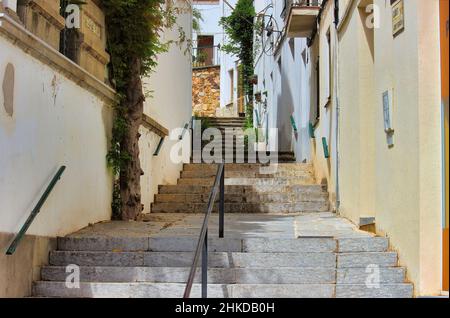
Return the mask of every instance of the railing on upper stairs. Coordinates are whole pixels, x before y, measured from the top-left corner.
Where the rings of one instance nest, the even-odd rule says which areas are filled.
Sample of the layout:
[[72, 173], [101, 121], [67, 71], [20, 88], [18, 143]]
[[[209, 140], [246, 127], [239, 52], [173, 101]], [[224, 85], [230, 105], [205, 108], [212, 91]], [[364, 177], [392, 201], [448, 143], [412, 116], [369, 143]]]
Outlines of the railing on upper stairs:
[[45, 202], [60, 179], [66, 169], [66, 166], [61, 166], [56, 173], [47, 187], [29, 216], [13, 240], [6, 252], [6, 255], [12, 255], [16, 250], [19, 244], [23, 238], [37, 215], [40, 211]]
[[198, 68], [216, 66], [220, 65], [220, 44], [215, 46], [205, 46], [193, 47], [192, 52], [193, 68]]
[[219, 207], [219, 238], [224, 238], [224, 207], [225, 187], [224, 183], [225, 175], [225, 163], [219, 164], [214, 183], [210, 193], [207, 207], [203, 223], [194, 256], [194, 258], [184, 293], [184, 298], [189, 298], [190, 296], [201, 254], [202, 262], [202, 281], [201, 279], [202, 287], [202, 298], [207, 298], [207, 292], [208, 256], [208, 227], [209, 219], [215, 203], [218, 191], [220, 192]]

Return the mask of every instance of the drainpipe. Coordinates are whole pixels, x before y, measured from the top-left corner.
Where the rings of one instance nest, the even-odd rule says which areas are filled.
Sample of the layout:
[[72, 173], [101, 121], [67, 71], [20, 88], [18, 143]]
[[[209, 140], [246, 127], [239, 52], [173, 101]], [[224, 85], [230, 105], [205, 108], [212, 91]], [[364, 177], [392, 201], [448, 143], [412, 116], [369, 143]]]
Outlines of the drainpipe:
[[340, 140], [340, 113], [339, 90], [339, 48], [338, 31], [339, 21], [340, 23], [339, 14], [339, 0], [334, 0], [334, 15], [335, 33], [334, 58], [334, 69], [335, 73], [334, 88], [334, 95], [336, 107], [336, 165], [336, 212], [339, 213], [341, 200], [340, 199], [340, 154], [339, 150]]

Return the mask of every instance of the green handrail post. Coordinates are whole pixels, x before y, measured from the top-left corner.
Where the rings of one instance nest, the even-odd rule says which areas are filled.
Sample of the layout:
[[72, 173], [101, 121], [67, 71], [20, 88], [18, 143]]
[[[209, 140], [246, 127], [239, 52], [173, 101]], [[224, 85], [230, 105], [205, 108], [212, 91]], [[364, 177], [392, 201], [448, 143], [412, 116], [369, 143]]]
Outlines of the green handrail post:
[[154, 153], [153, 156], [158, 156], [164, 142], [165, 138], [163, 136], [160, 140]]
[[260, 117], [258, 112], [256, 109], [254, 110], [257, 122], [257, 127], [259, 127], [261, 123], [260, 122]]
[[315, 139], [315, 130], [313, 125], [310, 121], [309, 124], [309, 132], [310, 138]]
[[66, 169], [66, 166], [61, 166], [47, 187], [45, 191], [34, 208], [22, 227], [17, 234], [6, 252], [6, 255], [11, 255], [15, 252], [17, 247], [31, 225], [37, 215], [40, 211], [45, 202]]
[[327, 140], [324, 136], [322, 139], [322, 143], [323, 147], [324, 155], [326, 159], [330, 158], [329, 149], [327, 142]]
[[299, 132], [298, 131], [295, 121], [294, 117], [293, 116], [292, 114], [290, 117], [291, 124], [295, 133]]

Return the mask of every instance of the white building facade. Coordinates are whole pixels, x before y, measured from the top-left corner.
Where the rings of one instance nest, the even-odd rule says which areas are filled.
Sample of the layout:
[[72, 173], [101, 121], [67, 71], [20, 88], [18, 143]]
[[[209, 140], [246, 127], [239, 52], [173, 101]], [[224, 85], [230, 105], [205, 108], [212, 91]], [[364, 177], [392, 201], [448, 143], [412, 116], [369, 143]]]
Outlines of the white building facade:
[[240, 95], [239, 90], [239, 61], [237, 57], [226, 53], [221, 49], [224, 45], [228, 43], [227, 35], [225, 34], [224, 29], [220, 24], [221, 18], [230, 15], [238, 0], [230, 0], [226, 1], [220, 0], [197, 0], [193, 1], [194, 7], [201, 13], [202, 17], [200, 21], [200, 31], [194, 31], [193, 38], [193, 50], [194, 68], [200, 66], [195, 62], [196, 58], [201, 51], [206, 51], [209, 56], [206, 62], [206, 66], [220, 66], [220, 110], [216, 111], [218, 116], [238, 116], [238, 107]]

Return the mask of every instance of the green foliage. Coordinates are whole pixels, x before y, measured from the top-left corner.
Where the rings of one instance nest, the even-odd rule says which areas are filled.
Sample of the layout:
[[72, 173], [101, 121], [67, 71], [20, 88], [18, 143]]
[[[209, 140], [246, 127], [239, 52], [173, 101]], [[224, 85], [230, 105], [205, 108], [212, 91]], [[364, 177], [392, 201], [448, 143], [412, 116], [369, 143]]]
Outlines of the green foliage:
[[208, 58], [208, 54], [204, 50], [200, 50], [197, 54], [197, 56], [195, 58], [195, 62], [200, 63], [205, 63]]
[[209, 118], [207, 117], [194, 116], [194, 120], [199, 120], [201, 124], [201, 131], [202, 133], [207, 129], [212, 126]]
[[247, 111], [246, 115], [252, 126], [253, 126], [253, 86], [250, 82], [251, 77], [254, 75], [254, 57], [253, 53], [254, 45], [254, 32], [256, 25], [254, 21], [256, 14], [253, 2], [253, 0], [238, 0], [235, 8], [230, 16], [222, 18], [220, 22], [229, 38], [229, 43], [221, 47], [226, 52], [238, 56], [242, 64], [242, 71], [244, 91], [248, 98]]
[[203, 21], [204, 21], [202, 14], [200, 10], [196, 8], [193, 8], [192, 11], [193, 18], [193, 22], [192, 27], [195, 32], [199, 32], [201, 31], [200, 22]]
[[141, 75], [146, 75], [157, 65], [156, 58], [158, 54], [167, 50], [167, 45], [161, 42], [159, 35], [165, 25], [165, 21], [172, 18], [170, 15], [166, 16], [167, 10], [163, 7], [165, 0], [103, 0], [103, 6], [105, 11], [107, 27], [109, 49], [111, 56], [111, 62], [116, 89], [119, 93], [125, 93], [129, 78], [129, 66], [134, 58], [140, 59], [141, 63]]

